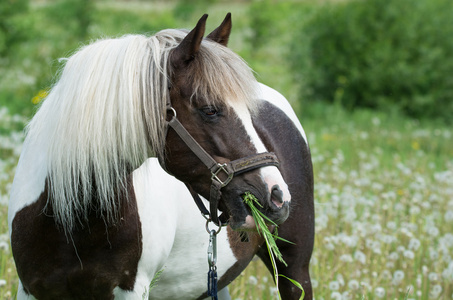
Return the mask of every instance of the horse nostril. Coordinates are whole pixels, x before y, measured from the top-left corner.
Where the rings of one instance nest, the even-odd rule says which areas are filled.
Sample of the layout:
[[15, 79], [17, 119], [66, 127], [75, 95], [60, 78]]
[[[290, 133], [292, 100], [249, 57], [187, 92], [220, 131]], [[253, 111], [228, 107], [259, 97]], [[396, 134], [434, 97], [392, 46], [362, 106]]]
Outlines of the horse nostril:
[[271, 190], [271, 199], [273, 203], [280, 207], [283, 202], [283, 193], [279, 186], [280, 185], [274, 185]]

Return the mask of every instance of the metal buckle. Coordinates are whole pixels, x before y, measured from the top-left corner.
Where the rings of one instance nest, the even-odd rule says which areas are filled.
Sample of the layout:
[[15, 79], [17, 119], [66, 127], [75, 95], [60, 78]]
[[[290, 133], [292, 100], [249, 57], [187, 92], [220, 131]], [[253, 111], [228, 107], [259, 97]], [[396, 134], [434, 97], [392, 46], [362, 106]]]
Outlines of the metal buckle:
[[[215, 172], [211, 172], [212, 174], [211, 180], [213, 181], [216, 180], [221, 184], [221, 187], [223, 187], [227, 185], [232, 179], [234, 175], [234, 172], [229, 173], [227, 169], [226, 170], [227, 164], [225, 163], [223, 164], [217, 163], [217, 169]], [[226, 180], [224, 181], [222, 181], [217, 175], [222, 171], [228, 176]]]

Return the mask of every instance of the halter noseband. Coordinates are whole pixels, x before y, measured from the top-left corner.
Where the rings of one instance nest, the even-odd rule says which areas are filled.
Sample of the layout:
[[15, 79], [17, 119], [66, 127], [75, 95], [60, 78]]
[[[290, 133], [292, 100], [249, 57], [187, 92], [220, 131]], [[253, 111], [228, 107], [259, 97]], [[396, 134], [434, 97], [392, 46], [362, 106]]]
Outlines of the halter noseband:
[[[167, 121], [167, 128], [171, 127], [191, 150], [203, 163], [211, 171], [210, 206], [209, 212], [198, 195], [190, 185], [186, 184], [202, 214], [211, 219], [217, 226], [227, 225], [227, 220], [224, 214], [218, 217], [218, 206], [221, 195], [221, 189], [227, 185], [233, 178], [236, 175], [266, 166], [278, 166], [279, 162], [275, 154], [270, 152], [260, 153], [235, 160], [228, 163], [221, 164], [214, 160], [189, 133], [179, 121], [176, 116], [176, 112], [174, 108], [168, 105], [166, 110], [172, 114], [170, 121]], [[161, 159], [161, 164], [164, 165], [164, 159]]]

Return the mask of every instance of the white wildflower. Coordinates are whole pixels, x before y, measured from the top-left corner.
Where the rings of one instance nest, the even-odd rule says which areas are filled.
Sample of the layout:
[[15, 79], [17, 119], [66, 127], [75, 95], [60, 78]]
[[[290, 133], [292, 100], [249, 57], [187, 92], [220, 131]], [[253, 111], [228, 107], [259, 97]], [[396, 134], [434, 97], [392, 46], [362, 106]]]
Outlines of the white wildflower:
[[385, 289], [382, 287], [378, 287], [375, 289], [375, 293], [376, 297], [381, 299], [385, 297]]
[[343, 275], [339, 274], [336, 276], [336, 278], [340, 286], [344, 286], [345, 284], [344, 278]]
[[439, 252], [438, 254], [437, 249], [430, 248], [429, 251], [429, 256], [432, 261], [434, 261], [438, 259], [439, 257]]
[[411, 260], [412, 260], [416, 257], [415, 256], [414, 252], [410, 250], [406, 250], [405, 252], [404, 250], [403, 256]]
[[345, 254], [341, 255], [339, 259], [341, 260], [339, 261], [350, 263], [354, 262], [353, 261], [353, 257], [349, 254]]
[[422, 274], [425, 276], [428, 274], [429, 268], [425, 265], [423, 265], [422, 268]]
[[400, 270], [398, 270], [394, 272], [393, 277], [393, 284], [397, 285], [401, 283], [401, 282], [404, 278], [405, 276], [404, 271]]
[[402, 253], [403, 252], [406, 250], [404, 246], [398, 246], [397, 249], [397, 251]]
[[416, 238], [412, 238], [409, 242], [408, 249], [411, 250], [417, 251], [419, 248], [421, 244], [421, 242], [417, 239]]
[[272, 299], [276, 299], [278, 296], [278, 288], [273, 286], [274, 287], [270, 287], [269, 290], [270, 293], [272, 297]]
[[365, 264], [366, 262], [366, 255], [362, 252], [360, 250], [356, 250], [358, 251], [355, 251], [354, 255], [354, 259], [358, 261], [362, 264]]
[[331, 293], [331, 299], [337, 300], [341, 300], [343, 299], [342, 294], [336, 291], [335, 291]]
[[395, 261], [399, 259], [399, 254], [396, 252], [392, 252], [388, 255], [388, 259], [391, 259], [389, 260]]
[[257, 285], [258, 283], [258, 279], [254, 276], [250, 276], [248, 279], [248, 283], [252, 285]]
[[409, 213], [412, 215], [416, 215], [420, 214], [421, 210], [418, 206], [413, 206], [409, 209]]
[[434, 272], [430, 272], [432, 273], [429, 273], [428, 278], [430, 281], [437, 281], [438, 279], [438, 274]]
[[386, 269], [384, 270], [383, 270], [381, 274], [382, 278], [386, 280], [390, 280], [392, 279], [392, 275], [390, 271]]
[[453, 222], [453, 211], [451, 210], [447, 210], [445, 214], [444, 215], [444, 220], [449, 223], [452, 222]]
[[438, 299], [441, 293], [442, 293], [442, 289], [441, 285], [437, 284], [430, 288], [429, 294], [429, 298], [434, 299]]
[[352, 290], [358, 290], [360, 286], [358, 281], [354, 279], [353, 279], [349, 281], [348, 284], [348, 288]]
[[438, 228], [434, 226], [431, 226], [427, 228], [426, 231], [427, 234], [432, 237], [437, 237], [439, 234], [439, 230]]
[[0, 241], [0, 251], [8, 252], [9, 250], [9, 246], [8, 242], [4, 241]]
[[443, 278], [448, 281], [453, 282], [453, 261], [451, 261], [447, 267], [443, 270], [442, 275]]
[[319, 285], [318, 281], [315, 279], [311, 279], [311, 284], [313, 289], [317, 288]]
[[340, 287], [340, 285], [338, 281], [331, 281], [329, 284], [329, 289], [333, 291], [338, 291]]
[[453, 247], [453, 234], [451, 233], [446, 233], [440, 240], [440, 244], [444, 245], [449, 248], [452, 247]]

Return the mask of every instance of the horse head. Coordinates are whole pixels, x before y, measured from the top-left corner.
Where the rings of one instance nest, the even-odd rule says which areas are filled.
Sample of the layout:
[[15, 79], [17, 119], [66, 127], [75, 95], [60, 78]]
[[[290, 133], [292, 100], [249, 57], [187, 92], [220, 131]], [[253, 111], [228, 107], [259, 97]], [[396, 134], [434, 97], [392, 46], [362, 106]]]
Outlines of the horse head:
[[[171, 125], [167, 133], [164, 157], [161, 161], [167, 171], [186, 184], [198, 194], [211, 201], [211, 215], [213, 199], [212, 192], [214, 183], [220, 182], [218, 205], [214, 205], [214, 210], [220, 209], [233, 229], [250, 230], [256, 227], [248, 207], [243, 201], [243, 197], [247, 191], [256, 196], [260, 203], [259, 209], [275, 223], [280, 224], [288, 218], [291, 197], [287, 186], [272, 156], [255, 129], [253, 123], [253, 116], [259, 108], [255, 93], [257, 83], [250, 69], [242, 59], [226, 47], [231, 29], [231, 17], [229, 13], [220, 26], [204, 38], [207, 14], [201, 18], [195, 28], [182, 38], [181, 42], [172, 51], [169, 56], [170, 102], [168, 106], [167, 120], [175, 119], [183, 129], [179, 130]], [[265, 160], [254, 168], [246, 168], [241, 172], [230, 173], [221, 166], [238, 166], [238, 161], [246, 165]], [[209, 164], [212, 160], [217, 169], [213, 171]], [[208, 162], [203, 161], [202, 155], [207, 157]], [[183, 135], [179, 131], [186, 131]]]

